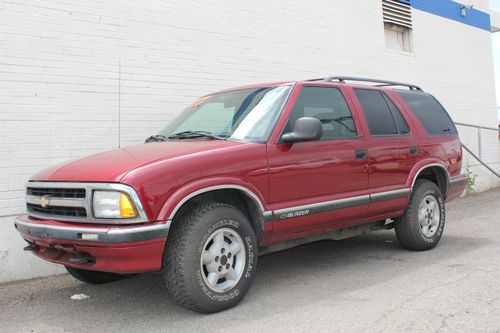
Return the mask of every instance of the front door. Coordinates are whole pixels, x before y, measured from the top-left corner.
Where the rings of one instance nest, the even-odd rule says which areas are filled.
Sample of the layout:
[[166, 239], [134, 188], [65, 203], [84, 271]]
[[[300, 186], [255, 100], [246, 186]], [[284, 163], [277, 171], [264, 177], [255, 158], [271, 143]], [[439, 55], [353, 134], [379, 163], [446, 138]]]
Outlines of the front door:
[[367, 214], [369, 198], [367, 194], [368, 178], [368, 166], [365, 142], [359, 131], [359, 121], [351, 110], [350, 103], [344, 96], [340, 87], [315, 85], [307, 86], [297, 85], [290, 102], [293, 106], [288, 107], [283, 116], [289, 118], [282, 128], [276, 128], [281, 134], [292, 131], [296, 120], [302, 117], [315, 117], [322, 123], [323, 133], [322, 140], [289, 144], [280, 143], [279, 140], [269, 143], [268, 148], [270, 187], [270, 205], [275, 213], [273, 229], [273, 240], [277, 241], [302, 236], [318, 229], [330, 229], [346, 225]]

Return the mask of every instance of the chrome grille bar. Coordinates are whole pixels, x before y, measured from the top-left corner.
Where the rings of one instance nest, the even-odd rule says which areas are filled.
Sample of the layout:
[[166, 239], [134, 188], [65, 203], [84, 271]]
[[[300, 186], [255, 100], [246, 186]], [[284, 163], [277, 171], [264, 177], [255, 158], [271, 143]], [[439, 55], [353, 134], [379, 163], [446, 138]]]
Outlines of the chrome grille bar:
[[[86, 202], [85, 198], [81, 199], [66, 198], [50, 197], [49, 202], [50, 206], [72, 207], [86, 207]], [[26, 195], [26, 203], [36, 205], [40, 205], [40, 202], [43, 196], [39, 196], [29, 195], [30, 194]]]

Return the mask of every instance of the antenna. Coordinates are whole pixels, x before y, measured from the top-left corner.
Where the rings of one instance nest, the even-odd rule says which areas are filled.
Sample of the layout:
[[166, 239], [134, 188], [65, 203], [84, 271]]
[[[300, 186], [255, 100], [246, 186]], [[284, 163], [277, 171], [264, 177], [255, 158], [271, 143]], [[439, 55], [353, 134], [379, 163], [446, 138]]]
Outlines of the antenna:
[[118, 148], [122, 147], [121, 146], [121, 56], [119, 60], [118, 77]]

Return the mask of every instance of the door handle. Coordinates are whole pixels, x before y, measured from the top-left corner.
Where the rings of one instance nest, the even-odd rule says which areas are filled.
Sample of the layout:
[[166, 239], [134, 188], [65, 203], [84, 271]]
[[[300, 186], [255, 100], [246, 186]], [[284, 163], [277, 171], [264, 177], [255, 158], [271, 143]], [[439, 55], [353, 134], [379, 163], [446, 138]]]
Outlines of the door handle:
[[410, 146], [409, 149], [410, 155], [416, 155], [418, 152], [418, 148], [415, 146]]
[[366, 149], [356, 149], [355, 152], [355, 158], [358, 159], [366, 159], [367, 155], [366, 153]]

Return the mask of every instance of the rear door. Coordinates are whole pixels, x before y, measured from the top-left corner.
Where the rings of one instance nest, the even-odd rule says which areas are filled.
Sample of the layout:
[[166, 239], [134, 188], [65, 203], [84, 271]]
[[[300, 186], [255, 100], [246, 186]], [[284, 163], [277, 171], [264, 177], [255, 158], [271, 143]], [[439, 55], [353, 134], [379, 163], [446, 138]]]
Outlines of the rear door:
[[[345, 97], [341, 87], [309, 85], [304, 86], [298, 85], [295, 89], [288, 107], [283, 116], [288, 120], [276, 129], [277, 131], [268, 145], [268, 151], [270, 186], [270, 205], [275, 212], [275, 221], [273, 227], [273, 240], [277, 241], [298, 236], [314, 229], [322, 228], [327, 229], [347, 224], [367, 214], [368, 204], [367, 188], [368, 184], [367, 163], [365, 142], [359, 131], [359, 121], [351, 111], [352, 105]], [[323, 129], [323, 137], [318, 141], [284, 144], [279, 142], [280, 134], [292, 131], [295, 121], [301, 117], [315, 117], [321, 121]]]
[[369, 172], [369, 187], [371, 198], [369, 212], [371, 216], [398, 211], [405, 208], [410, 191], [405, 185], [410, 172], [421, 156], [418, 138], [411, 128], [410, 124], [411, 118], [401, 112], [395, 101], [380, 89], [364, 88], [354, 88], [352, 92], [355, 103], [364, 116], [361, 122], [366, 134], [366, 142], [368, 154]]

